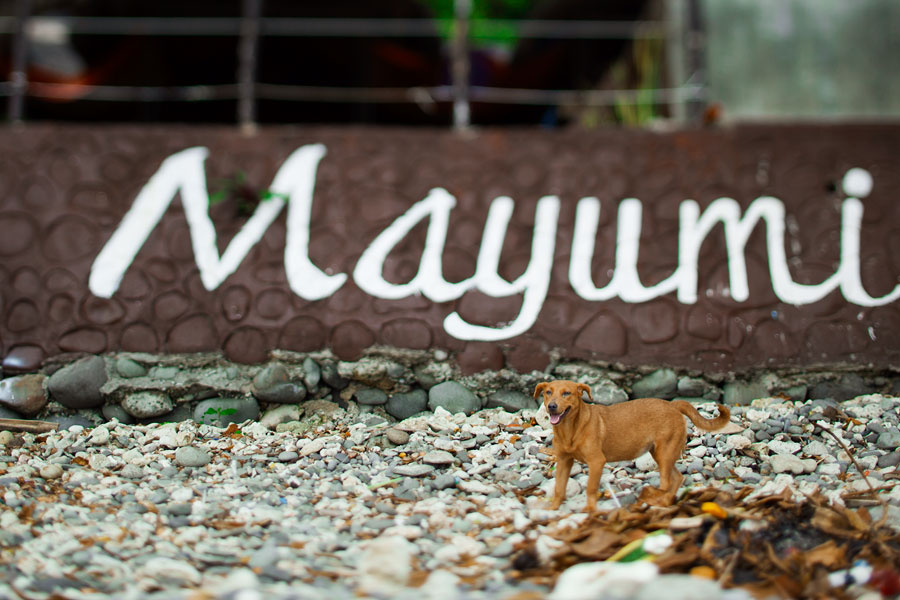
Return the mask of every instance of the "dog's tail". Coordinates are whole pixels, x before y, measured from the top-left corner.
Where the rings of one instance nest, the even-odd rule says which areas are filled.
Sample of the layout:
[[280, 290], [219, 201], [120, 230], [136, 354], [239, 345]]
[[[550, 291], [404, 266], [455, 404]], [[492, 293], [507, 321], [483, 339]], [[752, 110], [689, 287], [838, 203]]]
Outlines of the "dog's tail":
[[730, 421], [730, 411], [728, 407], [721, 404], [717, 404], [719, 415], [713, 419], [709, 419], [702, 417], [694, 406], [687, 401], [679, 400], [672, 401], [674, 407], [690, 419], [693, 424], [699, 428], [706, 431], [715, 431], [724, 427]]

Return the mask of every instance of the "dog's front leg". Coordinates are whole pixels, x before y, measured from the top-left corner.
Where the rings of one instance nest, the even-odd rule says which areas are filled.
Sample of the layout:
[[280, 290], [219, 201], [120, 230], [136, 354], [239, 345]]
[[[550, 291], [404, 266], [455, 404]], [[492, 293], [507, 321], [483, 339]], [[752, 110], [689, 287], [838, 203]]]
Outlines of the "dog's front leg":
[[575, 459], [570, 455], [557, 456], [557, 463], [556, 467], [554, 495], [549, 507], [552, 511], [559, 508], [564, 500], [566, 495], [566, 489], [572, 466]]
[[605, 457], [601, 455], [594, 458], [588, 464], [588, 478], [586, 490], [586, 499], [585, 512], [592, 512], [596, 510], [599, 486], [605, 465]]

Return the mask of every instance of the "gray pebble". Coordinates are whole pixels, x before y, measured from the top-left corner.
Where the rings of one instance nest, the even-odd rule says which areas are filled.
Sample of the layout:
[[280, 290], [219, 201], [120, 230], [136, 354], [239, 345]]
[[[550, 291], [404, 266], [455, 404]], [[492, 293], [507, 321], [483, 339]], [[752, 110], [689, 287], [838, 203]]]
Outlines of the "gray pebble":
[[176, 449], [175, 456], [176, 462], [183, 467], [201, 467], [210, 463], [211, 458], [208, 452], [204, 449], [193, 446], [184, 446]]
[[394, 473], [401, 476], [410, 477], [420, 477], [432, 473], [435, 469], [433, 466], [420, 464], [411, 463], [406, 465], [399, 465], [393, 468]]
[[876, 444], [878, 448], [890, 450], [894, 450], [900, 447], [900, 432], [896, 431], [886, 431], [878, 436]]
[[409, 440], [409, 435], [407, 432], [394, 428], [389, 428], [385, 433], [385, 437], [393, 444], [397, 445], [401, 445], [406, 444]]
[[299, 459], [299, 455], [296, 451], [283, 451], [277, 457], [278, 461], [283, 462], [293, 462]]

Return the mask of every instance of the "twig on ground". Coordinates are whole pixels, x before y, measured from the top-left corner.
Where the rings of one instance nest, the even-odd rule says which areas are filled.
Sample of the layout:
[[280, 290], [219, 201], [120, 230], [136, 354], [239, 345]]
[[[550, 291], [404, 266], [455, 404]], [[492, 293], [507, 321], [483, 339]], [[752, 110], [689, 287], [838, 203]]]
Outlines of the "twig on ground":
[[59, 423], [45, 421], [31, 420], [10, 419], [0, 418], [0, 430], [28, 432], [31, 433], [45, 433], [57, 430], [59, 426]]

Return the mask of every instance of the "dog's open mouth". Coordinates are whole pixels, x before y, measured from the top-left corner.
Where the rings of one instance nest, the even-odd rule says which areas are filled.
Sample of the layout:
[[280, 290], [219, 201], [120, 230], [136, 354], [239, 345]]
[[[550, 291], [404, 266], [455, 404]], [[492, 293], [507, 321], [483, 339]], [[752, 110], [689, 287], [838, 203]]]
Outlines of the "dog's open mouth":
[[553, 425], [557, 425], [568, 412], [569, 412], [570, 408], [566, 408], [564, 412], [556, 414], [549, 414], [550, 423]]

